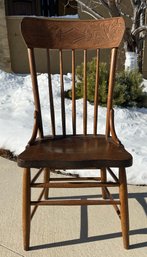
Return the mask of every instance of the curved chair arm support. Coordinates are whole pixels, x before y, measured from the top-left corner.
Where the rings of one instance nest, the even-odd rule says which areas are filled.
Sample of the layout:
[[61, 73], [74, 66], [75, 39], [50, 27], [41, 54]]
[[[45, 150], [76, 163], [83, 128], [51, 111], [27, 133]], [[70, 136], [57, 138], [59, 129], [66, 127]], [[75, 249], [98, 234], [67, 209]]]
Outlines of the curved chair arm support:
[[38, 118], [38, 113], [35, 109], [34, 114], [34, 123], [32, 135], [27, 145], [27, 147], [33, 144], [34, 143], [37, 136], [38, 131], [39, 127]]
[[114, 120], [114, 109], [111, 109], [110, 112], [110, 130], [112, 137], [113, 141], [118, 145], [122, 145], [120, 141], [117, 136], [115, 129]]

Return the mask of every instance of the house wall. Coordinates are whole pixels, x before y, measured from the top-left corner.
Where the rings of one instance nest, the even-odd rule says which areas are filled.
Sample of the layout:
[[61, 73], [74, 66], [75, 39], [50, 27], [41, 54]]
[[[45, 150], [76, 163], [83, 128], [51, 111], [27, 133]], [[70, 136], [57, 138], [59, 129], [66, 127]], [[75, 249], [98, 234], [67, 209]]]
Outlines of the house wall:
[[10, 53], [9, 48], [8, 40], [7, 27], [5, 15], [5, 7], [4, 0], [0, 0], [0, 69], [7, 71], [10, 71], [11, 69]]

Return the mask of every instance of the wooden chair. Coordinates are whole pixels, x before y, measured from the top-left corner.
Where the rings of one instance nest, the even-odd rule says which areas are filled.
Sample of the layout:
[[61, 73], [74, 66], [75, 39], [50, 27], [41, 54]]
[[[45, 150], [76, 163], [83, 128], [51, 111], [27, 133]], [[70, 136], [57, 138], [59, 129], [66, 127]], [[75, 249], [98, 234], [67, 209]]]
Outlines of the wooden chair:
[[[25, 250], [29, 250], [30, 228], [31, 220], [36, 210], [39, 205], [112, 205], [121, 220], [122, 234], [125, 249], [129, 248], [129, 229], [127, 189], [125, 168], [132, 165], [132, 155], [128, 153], [120, 142], [116, 134], [114, 124], [114, 111], [112, 107], [112, 99], [116, 65], [117, 51], [124, 34], [125, 27], [123, 18], [115, 18], [100, 20], [79, 21], [79, 20], [70, 21], [60, 20], [50, 20], [43, 18], [35, 18], [27, 17], [22, 20], [21, 28], [22, 34], [28, 49], [28, 54], [31, 74], [35, 108], [34, 117], [34, 126], [32, 136], [25, 150], [18, 157], [18, 165], [24, 168], [23, 183], [23, 237]], [[35, 53], [34, 48], [42, 48], [46, 49], [48, 77], [48, 89], [49, 109], [51, 124], [51, 135], [45, 135], [44, 131], [39, 92]], [[106, 122], [105, 130], [103, 134], [98, 134], [97, 128], [98, 122], [99, 86], [99, 73], [100, 51], [107, 48], [110, 49], [110, 69], [108, 87]], [[76, 125], [77, 117], [78, 103], [75, 98], [75, 83], [76, 79], [75, 70], [75, 52], [79, 49], [83, 49], [84, 70], [83, 117], [83, 125], [82, 132], [78, 134]], [[80, 199], [54, 200], [48, 198], [48, 192], [49, 188], [63, 188], [72, 188], [101, 187], [102, 191], [102, 199]], [[93, 123], [91, 126], [93, 131], [90, 134], [87, 128], [88, 117], [87, 98], [87, 51], [90, 49], [96, 49], [96, 75], [94, 104]], [[66, 106], [64, 90], [63, 67], [63, 49], [71, 49], [72, 69], [72, 130], [71, 134], [67, 134]], [[61, 94], [61, 122], [62, 130], [60, 134], [57, 133], [56, 122], [59, 117], [56, 116], [55, 105], [55, 100], [53, 96], [50, 55], [51, 49], [58, 49], [59, 57]], [[50, 171], [58, 170], [81, 169], [96, 169], [100, 170], [100, 177], [92, 178], [79, 178], [73, 177], [65, 179], [50, 178]], [[31, 201], [31, 188], [43, 188], [37, 201]], [[119, 187], [119, 200], [114, 199], [107, 187]], [[40, 183], [35, 182], [43, 171], [44, 173], [44, 181]], [[37, 168], [37, 173], [31, 180], [31, 168]], [[112, 170], [113, 167], [118, 168], [118, 177]], [[112, 176], [112, 181], [107, 181], [107, 172]], [[31, 212], [31, 205], [35, 208]]]

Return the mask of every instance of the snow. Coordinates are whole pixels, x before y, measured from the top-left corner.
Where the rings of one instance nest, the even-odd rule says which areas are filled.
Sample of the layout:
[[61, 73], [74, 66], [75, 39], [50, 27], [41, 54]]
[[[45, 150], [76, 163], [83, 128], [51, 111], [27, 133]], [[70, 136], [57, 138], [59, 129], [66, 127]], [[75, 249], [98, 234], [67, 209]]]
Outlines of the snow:
[[126, 55], [125, 64], [125, 70], [138, 70], [138, 54], [134, 52], [127, 51], [125, 54]]
[[77, 14], [73, 14], [75, 15], [70, 15], [56, 16], [51, 16], [51, 18], [53, 18], [60, 19], [58, 18], [67, 19], [79, 19], [79, 15]]
[[[30, 75], [18, 75], [11, 73], [7, 73], [3, 71], [0, 71], [0, 148], [8, 149], [17, 155], [22, 151], [23, 151], [32, 133], [33, 119], [33, 109], [34, 111], [32, 92]], [[124, 109], [115, 107], [115, 111], [116, 131], [125, 147], [133, 156], [133, 166], [127, 169], [127, 178], [129, 184], [147, 184], [147, 108], [128, 108]], [[44, 125], [45, 133], [47, 133], [50, 121], [47, 119], [48, 115], [48, 101], [46, 88], [47, 76], [46, 74], [38, 74], [40, 93], [43, 100], [43, 116], [44, 121], [47, 120]], [[60, 79], [59, 75], [52, 75], [53, 83], [54, 84], [53, 91], [56, 100], [55, 104], [57, 108], [56, 117], [58, 117], [57, 122], [57, 133], [60, 133], [61, 129], [60, 124], [60, 119], [59, 106], [60, 102], [59, 98], [60, 92], [60, 84], [59, 86]], [[105, 125], [105, 114], [106, 108], [102, 107], [99, 107], [99, 133], [103, 133]], [[82, 128], [82, 100], [78, 100], [78, 105], [77, 118], [78, 134]], [[66, 74], [64, 77], [65, 90], [71, 88], [71, 74]], [[67, 116], [66, 121], [71, 120], [71, 100], [66, 99]], [[93, 106], [88, 103], [88, 109], [90, 112], [89, 118], [91, 122], [93, 115]], [[96, 175], [97, 171], [90, 172], [86, 171], [82, 172], [78, 171], [80, 175]], [[67, 132], [71, 133], [71, 127], [68, 126], [69, 122], [67, 124]], [[144, 80], [146, 92], [147, 90], [147, 80]], [[88, 127], [89, 133], [91, 130], [90, 121]]]

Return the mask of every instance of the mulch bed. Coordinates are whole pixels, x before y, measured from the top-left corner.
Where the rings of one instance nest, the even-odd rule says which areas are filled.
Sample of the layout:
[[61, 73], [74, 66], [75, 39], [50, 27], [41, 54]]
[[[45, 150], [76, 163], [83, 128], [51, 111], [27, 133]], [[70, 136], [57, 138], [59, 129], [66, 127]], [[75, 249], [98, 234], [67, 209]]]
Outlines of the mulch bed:
[[5, 149], [1, 149], [0, 147], [0, 156], [7, 159], [12, 161], [16, 161], [17, 160], [17, 156], [13, 154], [10, 150]]

